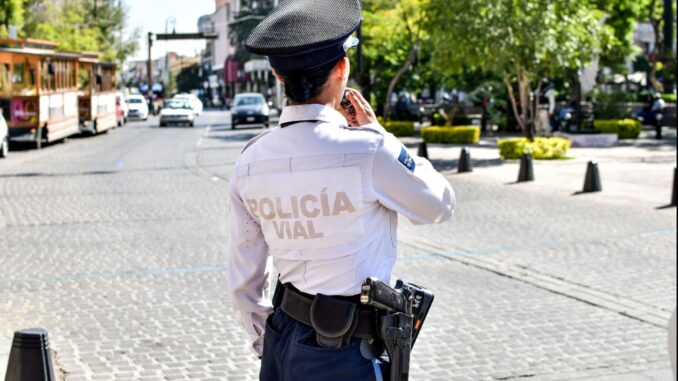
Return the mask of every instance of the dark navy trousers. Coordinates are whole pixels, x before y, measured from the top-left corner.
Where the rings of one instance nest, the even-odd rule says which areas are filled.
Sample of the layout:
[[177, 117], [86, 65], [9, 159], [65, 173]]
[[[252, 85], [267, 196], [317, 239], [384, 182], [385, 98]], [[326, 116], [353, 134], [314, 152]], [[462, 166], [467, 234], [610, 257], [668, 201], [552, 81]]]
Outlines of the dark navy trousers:
[[360, 352], [360, 339], [354, 339], [347, 345], [338, 349], [321, 348], [317, 343], [314, 329], [290, 318], [279, 308], [267, 319], [262, 360], [259, 381], [378, 381], [375, 368], [372, 361], [364, 358]]

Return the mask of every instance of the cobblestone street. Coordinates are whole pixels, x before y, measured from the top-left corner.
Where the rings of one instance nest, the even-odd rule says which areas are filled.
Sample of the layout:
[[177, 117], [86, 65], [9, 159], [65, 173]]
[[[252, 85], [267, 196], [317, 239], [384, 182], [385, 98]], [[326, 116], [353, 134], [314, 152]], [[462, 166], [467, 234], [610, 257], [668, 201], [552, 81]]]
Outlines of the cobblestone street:
[[[227, 287], [226, 250], [228, 243], [228, 178], [237, 154], [258, 129], [230, 129], [228, 112], [207, 111], [197, 119], [196, 127], [158, 128], [158, 119], [134, 123], [95, 137], [73, 139], [37, 150], [13, 150], [7, 159], [0, 160], [0, 380], [3, 376], [14, 330], [38, 326], [48, 329], [51, 344], [67, 380], [257, 380], [258, 360], [248, 349], [247, 338], [230, 307]], [[399, 229], [399, 257], [394, 277], [429, 286], [436, 294], [434, 305], [413, 353], [412, 380], [670, 380], [666, 324], [676, 304], [676, 209], [617, 195], [610, 201], [603, 193], [577, 196], [532, 184], [510, 184], [484, 173], [458, 174], [447, 165], [441, 167], [456, 191], [458, 209], [451, 222], [434, 226], [414, 226], [401, 219]], [[633, 174], [633, 181], [644, 181], [642, 172]], [[647, 166], [676, 164], [647, 162]]]

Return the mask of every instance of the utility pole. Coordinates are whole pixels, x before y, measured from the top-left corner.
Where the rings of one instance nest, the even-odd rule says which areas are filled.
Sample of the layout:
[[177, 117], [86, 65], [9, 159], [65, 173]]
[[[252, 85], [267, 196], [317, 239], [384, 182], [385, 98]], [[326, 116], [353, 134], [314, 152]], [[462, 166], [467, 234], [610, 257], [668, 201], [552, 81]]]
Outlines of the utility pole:
[[148, 90], [150, 91], [152, 86], [153, 80], [153, 76], [152, 71], [153, 69], [151, 52], [152, 48], [153, 40], [154, 37], [152, 32], [148, 32], [148, 57], [147, 66], [148, 86]]

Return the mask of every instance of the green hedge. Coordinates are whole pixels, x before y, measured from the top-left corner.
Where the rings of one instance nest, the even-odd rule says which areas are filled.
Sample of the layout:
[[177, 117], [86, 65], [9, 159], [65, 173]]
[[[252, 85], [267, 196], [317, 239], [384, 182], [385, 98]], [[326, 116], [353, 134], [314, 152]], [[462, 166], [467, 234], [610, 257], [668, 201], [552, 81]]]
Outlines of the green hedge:
[[414, 133], [414, 122], [408, 121], [388, 121], [382, 124], [385, 129], [389, 132], [398, 137], [405, 136], [412, 136]]
[[617, 134], [620, 139], [635, 139], [639, 137], [642, 127], [641, 123], [639, 121], [632, 119], [622, 119], [618, 120], [594, 120], [594, 129], [599, 132], [604, 133], [610, 133]]
[[665, 93], [661, 94], [661, 97], [665, 102], [670, 103], [677, 103], [677, 95], [674, 93]]
[[532, 153], [533, 158], [537, 160], [542, 160], [561, 159], [565, 157], [571, 145], [571, 140], [555, 137], [553, 138], [535, 138], [534, 142], [530, 143], [526, 138], [511, 138], [498, 140], [499, 153], [502, 159], [519, 159], [524, 153], [528, 152]]
[[425, 142], [430, 143], [463, 144], [477, 144], [480, 137], [480, 127], [472, 126], [456, 126], [454, 127], [429, 127], [422, 129], [422, 138]]

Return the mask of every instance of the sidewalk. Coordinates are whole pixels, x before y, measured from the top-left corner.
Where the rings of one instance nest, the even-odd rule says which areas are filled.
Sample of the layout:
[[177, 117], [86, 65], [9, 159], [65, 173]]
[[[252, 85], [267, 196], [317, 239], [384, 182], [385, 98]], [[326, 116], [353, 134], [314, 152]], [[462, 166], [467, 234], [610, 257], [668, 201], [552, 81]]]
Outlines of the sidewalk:
[[[622, 141], [619, 146], [610, 148], [573, 148], [569, 151], [567, 160], [534, 160], [535, 182], [516, 184], [519, 168], [519, 160], [501, 160], [496, 143], [497, 137], [482, 138], [480, 144], [466, 146], [471, 152], [474, 174], [461, 174], [460, 176], [481, 176], [489, 181], [524, 187], [546, 192], [555, 192], [565, 195], [574, 195], [582, 189], [588, 160], [598, 161], [604, 197], [600, 197], [602, 202], [633, 202], [642, 203], [655, 207], [665, 206], [670, 203], [674, 169], [676, 165], [676, 129], [666, 130], [663, 141], [658, 141], [653, 138], [654, 132], [644, 130], [639, 139]], [[438, 170], [455, 173], [462, 145], [428, 144], [429, 158]], [[400, 138], [415, 154], [420, 138]]]

